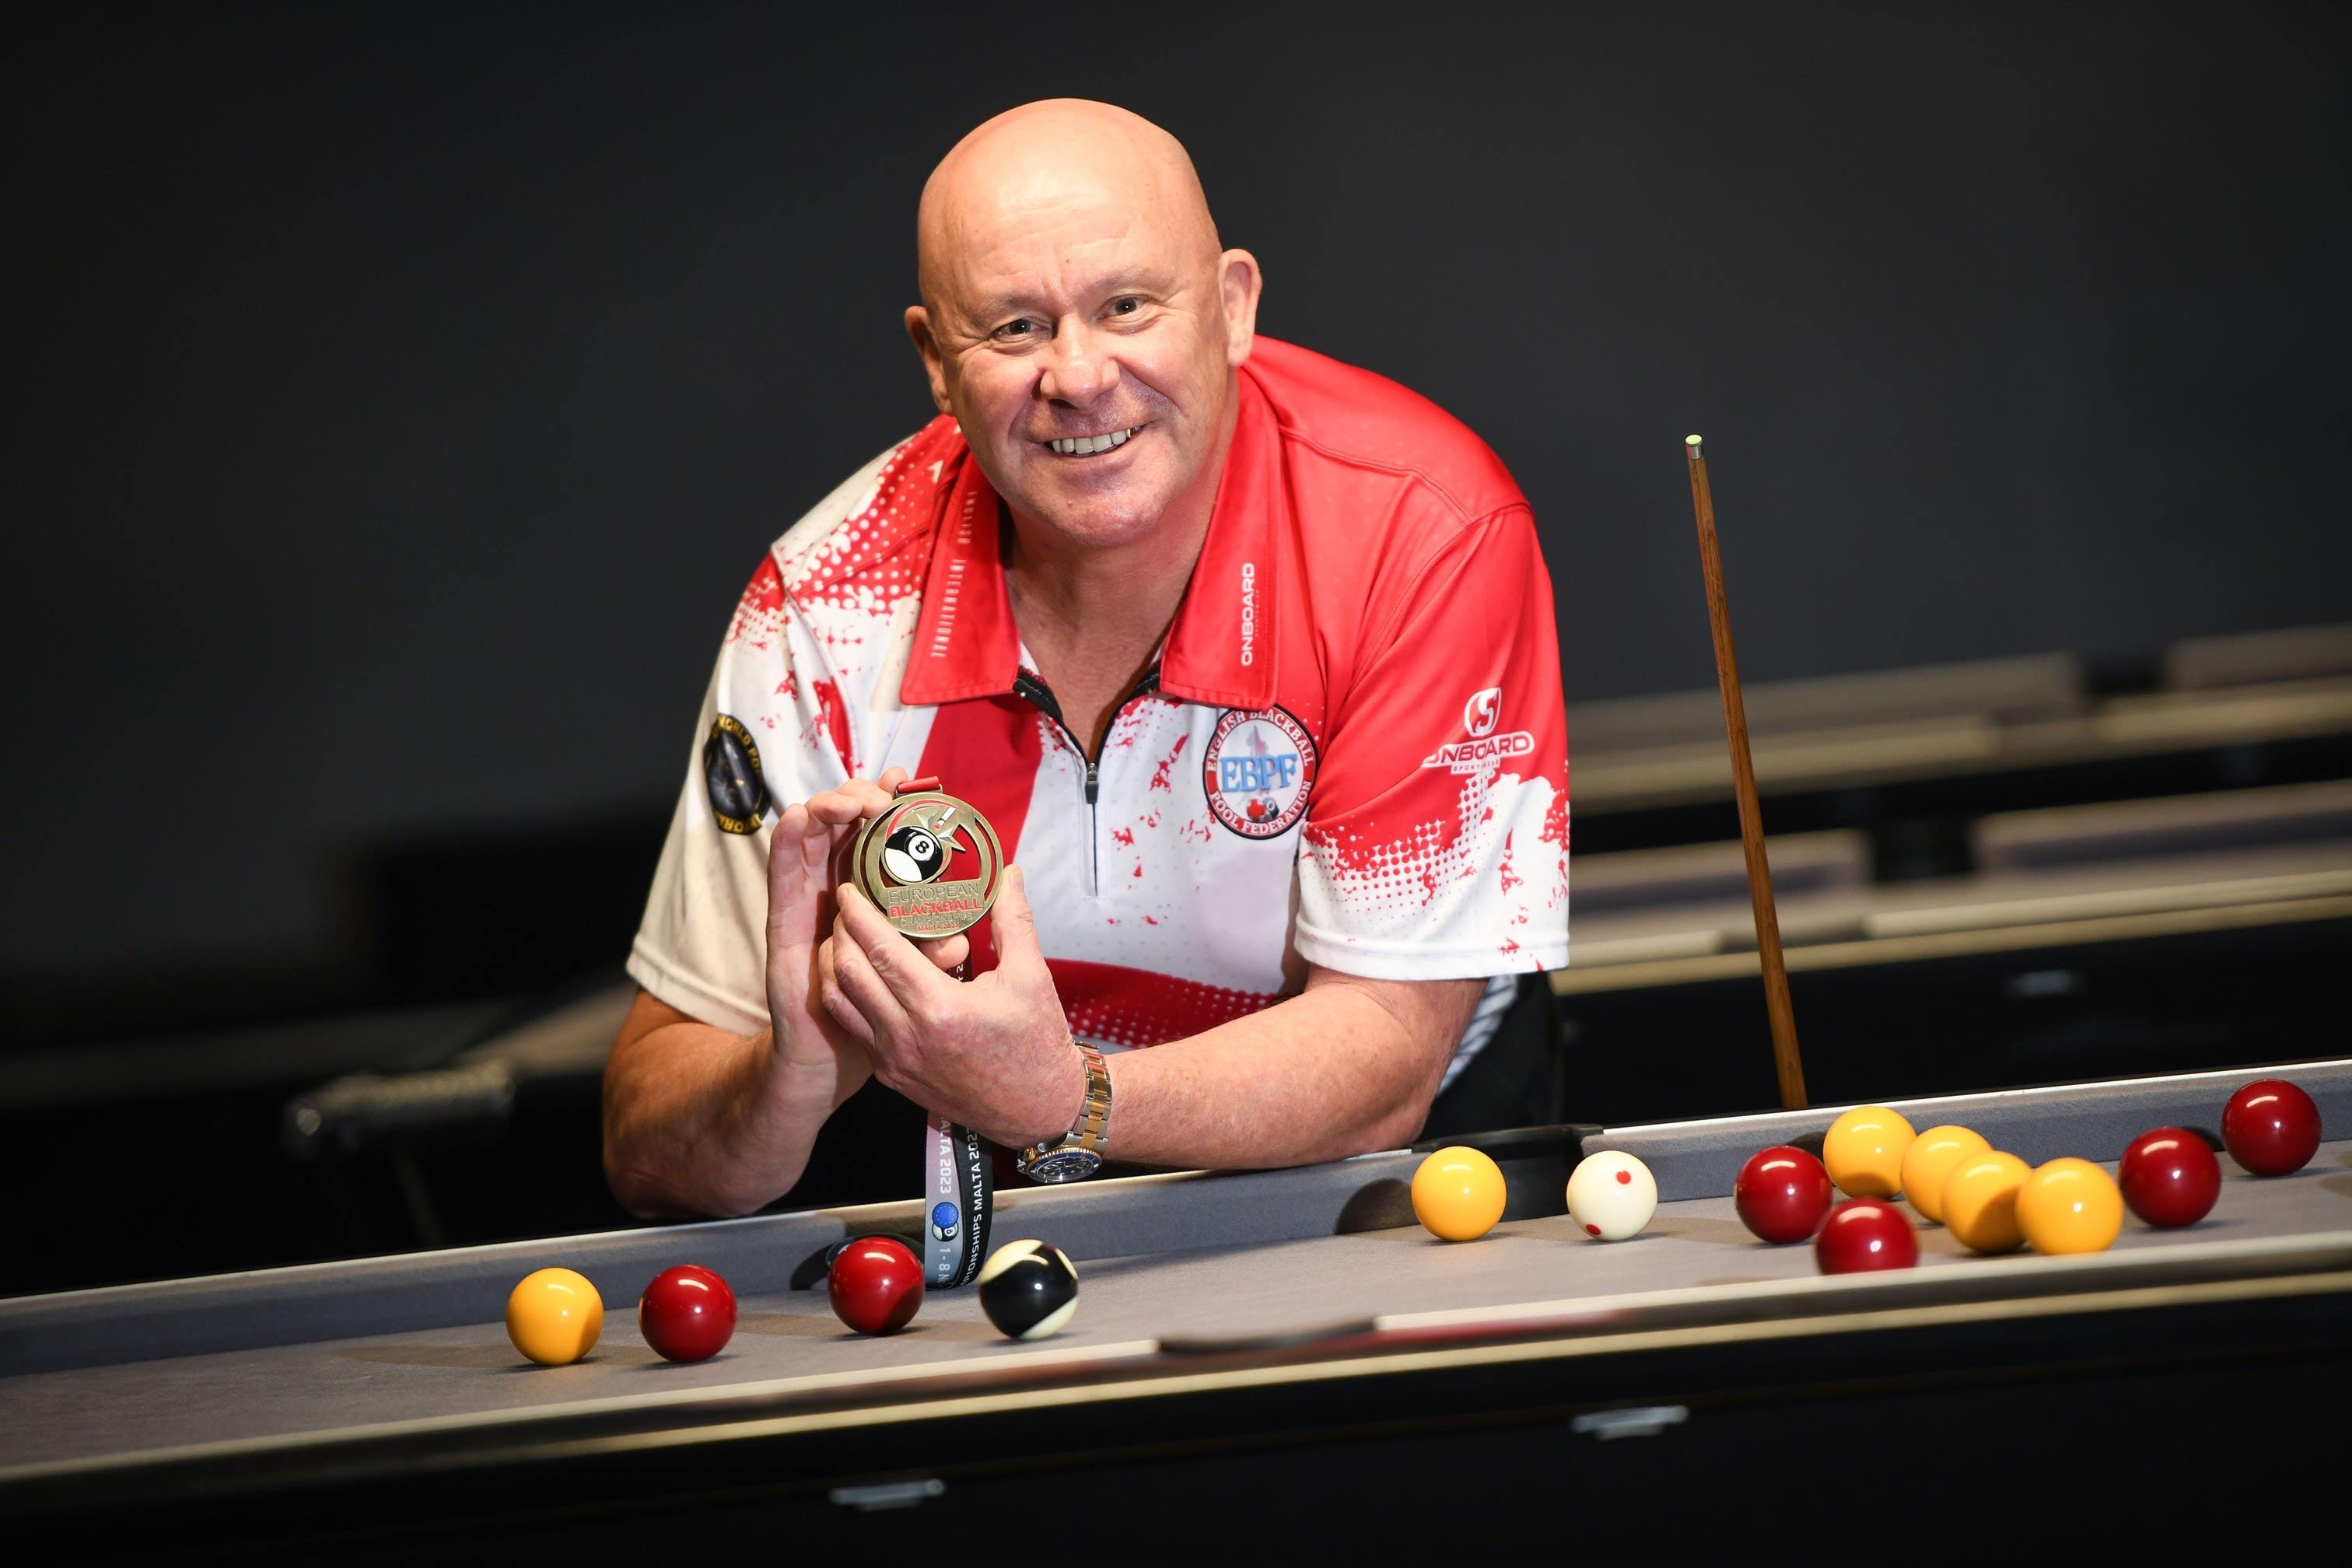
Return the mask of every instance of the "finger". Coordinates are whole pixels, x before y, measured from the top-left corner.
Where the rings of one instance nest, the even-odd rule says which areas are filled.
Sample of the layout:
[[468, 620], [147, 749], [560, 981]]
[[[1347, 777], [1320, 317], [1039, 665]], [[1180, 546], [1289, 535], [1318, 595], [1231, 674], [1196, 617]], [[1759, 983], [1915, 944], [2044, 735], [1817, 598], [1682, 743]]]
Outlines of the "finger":
[[822, 858], [824, 846], [834, 835], [834, 826], [816, 816], [811, 809], [812, 802], [802, 802], [790, 806], [778, 823], [778, 836], [789, 835], [803, 847], [804, 852]]
[[811, 812], [807, 802], [793, 805], [778, 819], [772, 854], [772, 896], [781, 885], [780, 878], [797, 873], [819, 897], [831, 889], [833, 848], [839, 836], [836, 828]]
[[1025, 897], [1025, 879], [1018, 866], [1008, 866], [1003, 888], [991, 912], [998, 970], [1015, 976], [1045, 972], [1046, 968], [1032, 910]]
[[834, 788], [813, 795], [807, 803], [812, 814], [835, 827], [848, 826], [886, 810], [893, 798], [887, 789], [871, 780], [851, 779]]
[[[836, 863], [840, 847], [849, 836], [849, 828], [835, 826], [809, 809], [811, 801], [793, 805], [779, 821], [777, 843], [782, 847], [790, 833], [798, 835], [789, 840], [796, 847], [795, 864], [806, 890], [799, 895], [809, 910], [804, 941], [814, 943], [829, 928], [834, 917], [834, 886], [839, 868]], [[781, 883], [772, 876], [772, 911], [778, 906]]]
[[905, 768], [895, 766], [885, 771], [877, 781], [877, 786], [894, 798], [899, 787], [909, 777]]
[[832, 942], [834, 976], [838, 992], [869, 1023], [874, 1037], [902, 1040], [910, 1037], [914, 1029], [898, 996], [862, 946], [844, 931], [844, 920], [837, 920]]
[[841, 846], [850, 837], [856, 828], [837, 826], [812, 813], [805, 816], [803, 832], [800, 843], [801, 860], [805, 874], [824, 910], [823, 920], [829, 926], [832, 917], [832, 899]]
[[916, 1017], [930, 1017], [953, 1001], [955, 984], [923, 956], [860, 889], [848, 886], [840, 890], [835, 928], [836, 938], [844, 934], [860, 949], [868, 965], [889, 989], [901, 1009]]
[[818, 997], [828, 1016], [860, 1044], [871, 1047], [875, 1044], [872, 1027], [867, 1018], [841, 990], [835, 971], [834, 959], [835, 942], [829, 938], [817, 948], [814, 965]]
[[947, 937], [937, 939], [918, 939], [915, 944], [940, 970], [950, 974], [971, 957], [971, 942], [964, 933], [957, 933]]
[[833, 790], [813, 795], [806, 804], [812, 817], [835, 829], [853, 826], [869, 814], [860, 795], [845, 790]]
[[817, 994], [827, 1021], [845, 1035], [865, 1034], [862, 1044], [869, 1053], [877, 1053], [876, 1042], [871, 1036], [871, 1026], [838, 986], [829, 984]]
[[777, 821], [770, 840], [768, 873], [769, 891], [768, 930], [772, 942], [796, 946], [815, 940], [819, 917], [817, 895], [824, 878], [811, 874], [823, 867], [822, 857], [812, 866], [807, 850], [810, 819], [803, 805], [790, 806]]
[[796, 805], [786, 809], [776, 820], [769, 843], [769, 878], [772, 900], [783, 888], [787, 879], [799, 875], [799, 848], [805, 827], [805, 813], [803, 806]]

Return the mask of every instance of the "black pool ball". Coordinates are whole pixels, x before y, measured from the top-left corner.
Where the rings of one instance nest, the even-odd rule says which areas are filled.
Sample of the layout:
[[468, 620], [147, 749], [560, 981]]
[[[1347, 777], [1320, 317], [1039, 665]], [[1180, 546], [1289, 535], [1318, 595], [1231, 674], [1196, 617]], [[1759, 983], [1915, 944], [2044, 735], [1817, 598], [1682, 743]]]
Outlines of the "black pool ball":
[[931, 832], [909, 824], [891, 831], [885, 842], [882, 861], [885, 872], [898, 885], [908, 886], [926, 882], [940, 875], [946, 866], [949, 858], [947, 847]]
[[1034, 1239], [1008, 1242], [991, 1256], [978, 1277], [978, 1293], [985, 1315], [1001, 1332], [1017, 1340], [1034, 1340], [1052, 1335], [1066, 1324], [1075, 1311], [1077, 1299], [1077, 1271], [1066, 1255], [1052, 1246]]

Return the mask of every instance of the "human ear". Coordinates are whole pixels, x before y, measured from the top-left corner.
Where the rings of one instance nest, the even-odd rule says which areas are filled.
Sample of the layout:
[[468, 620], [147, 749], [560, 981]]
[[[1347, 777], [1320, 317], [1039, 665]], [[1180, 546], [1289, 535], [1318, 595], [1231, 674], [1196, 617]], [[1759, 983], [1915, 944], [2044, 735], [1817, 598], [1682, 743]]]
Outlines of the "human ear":
[[1220, 285], [1226, 326], [1228, 367], [1240, 365], [1248, 359], [1254, 343], [1255, 317], [1262, 289], [1262, 277], [1257, 259], [1245, 250], [1233, 249], [1223, 252], [1220, 258]]
[[936, 407], [942, 413], [951, 412], [947, 388], [943, 359], [932, 332], [926, 307], [918, 305], [908, 307], [903, 319], [904, 326], [923, 361]]

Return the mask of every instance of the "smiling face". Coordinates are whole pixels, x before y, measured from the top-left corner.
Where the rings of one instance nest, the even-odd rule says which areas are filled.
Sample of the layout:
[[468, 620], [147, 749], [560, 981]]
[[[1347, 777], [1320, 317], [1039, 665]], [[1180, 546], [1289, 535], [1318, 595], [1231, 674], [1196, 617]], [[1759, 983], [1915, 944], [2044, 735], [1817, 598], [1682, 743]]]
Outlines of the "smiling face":
[[956, 416], [985, 475], [1016, 512], [1078, 545], [1114, 546], [1148, 535], [1174, 504], [1213, 484], [1234, 397], [1234, 371], [1249, 353], [1260, 279], [1247, 252], [1221, 250], [1192, 163], [1171, 136], [1122, 110], [1070, 100], [1014, 110], [972, 132], [942, 163], [926, 188], [918, 228], [924, 305], [908, 310], [906, 326], [924, 357], [937, 405]]

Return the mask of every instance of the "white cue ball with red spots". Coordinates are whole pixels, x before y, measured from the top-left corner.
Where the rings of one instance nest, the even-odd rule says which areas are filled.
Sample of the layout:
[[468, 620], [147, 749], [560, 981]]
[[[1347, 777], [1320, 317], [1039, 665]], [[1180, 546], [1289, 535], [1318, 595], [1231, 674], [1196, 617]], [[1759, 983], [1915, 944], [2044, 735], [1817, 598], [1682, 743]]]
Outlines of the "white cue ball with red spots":
[[1657, 1201], [1656, 1183], [1647, 1165], [1631, 1154], [1603, 1151], [1583, 1157], [1572, 1171], [1566, 1188], [1567, 1209], [1574, 1224], [1589, 1237], [1604, 1241], [1624, 1240], [1641, 1234], [1654, 1215]]

